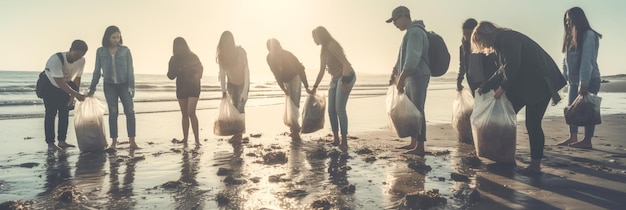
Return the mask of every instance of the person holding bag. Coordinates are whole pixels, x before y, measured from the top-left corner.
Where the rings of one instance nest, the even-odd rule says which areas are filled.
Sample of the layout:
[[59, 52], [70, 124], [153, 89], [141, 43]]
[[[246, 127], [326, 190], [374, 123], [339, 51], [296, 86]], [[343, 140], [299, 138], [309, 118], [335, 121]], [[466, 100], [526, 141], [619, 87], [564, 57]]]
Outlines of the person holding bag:
[[489, 54], [494, 53], [498, 56], [498, 61], [499, 70], [476, 91], [480, 94], [495, 90], [494, 98], [500, 98], [505, 92], [513, 107], [516, 114], [521, 108], [526, 107], [525, 123], [530, 141], [531, 161], [527, 168], [519, 172], [525, 175], [537, 175], [541, 173], [541, 161], [545, 144], [545, 138], [542, 126], [542, 120], [550, 100], [555, 104], [559, 102], [561, 98], [558, 92], [566, 83], [556, 64], [547, 52], [533, 40], [522, 33], [509, 29], [498, 27], [491, 22], [483, 21], [475, 28], [471, 38], [473, 52]]
[[[40, 76], [38, 84], [44, 104], [45, 110], [44, 126], [45, 134], [45, 140], [48, 145], [48, 150], [53, 151], [62, 150], [69, 147], [76, 147], [73, 145], [66, 143], [67, 132], [69, 121], [69, 111], [72, 109], [74, 97], [82, 102], [86, 97], [78, 92], [85, 63], [84, 55], [88, 49], [87, 44], [81, 40], [76, 40], [72, 42], [69, 52], [60, 52], [53, 55], [47, 61], [45, 69]], [[54, 144], [55, 140], [55, 118], [58, 113], [58, 146]]]
[[[579, 95], [586, 96], [590, 93], [597, 95], [601, 84], [601, 80], [597, 60], [599, 44], [599, 40], [603, 36], [591, 28], [588, 20], [583, 10], [578, 7], [573, 7], [566, 11], [564, 17], [564, 38], [562, 50], [565, 55], [563, 63], [563, 73], [569, 82], [569, 93], [568, 95], [569, 101], [568, 105], [571, 105]], [[578, 126], [574, 125], [569, 125], [570, 137], [556, 145], [568, 145], [572, 147], [588, 149], [592, 148], [591, 140], [594, 134], [595, 128], [595, 124], [590, 125], [585, 125], [585, 131], [584, 138], [578, 142]]]

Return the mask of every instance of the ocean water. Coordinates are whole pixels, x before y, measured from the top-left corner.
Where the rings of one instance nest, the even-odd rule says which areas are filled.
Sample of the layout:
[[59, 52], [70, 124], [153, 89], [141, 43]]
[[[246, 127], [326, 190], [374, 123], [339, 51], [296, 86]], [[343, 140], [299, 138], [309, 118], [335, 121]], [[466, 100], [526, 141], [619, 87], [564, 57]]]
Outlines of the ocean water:
[[[36, 97], [34, 90], [39, 71], [0, 71], [0, 120], [42, 117], [44, 113], [43, 100]], [[175, 80], [169, 80], [165, 75], [147, 74], [136, 74], [135, 110], [136, 114], [160, 112], [178, 111], [179, 109], [175, 93]], [[272, 76], [251, 77], [249, 99], [246, 106], [257, 106], [277, 104], [284, 102], [283, 94]], [[350, 97], [367, 97], [385, 95], [389, 75], [358, 74], [356, 84]], [[198, 109], [213, 109], [217, 108], [221, 95], [220, 84], [216, 74], [211, 76], [209, 72], [205, 72], [202, 82], [200, 100], [198, 104]], [[80, 90], [83, 92], [87, 90], [92, 78], [92, 73], [84, 73], [82, 79]], [[322, 93], [326, 93], [330, 76], [326, 74], [319, 88]], [[95, 96], [104, 99], [104, 94], [102, 90], [102, 78], [96, 89]], [[311, 86], [317, 72], [308, 72]], [[303, 87], [302, 95], [307, 95]]]
[[[39, 71], [0, 71], [0, 120], [44, 117], [43, 100], [36, 97], [34, 90]], [[179, 107], [175, 95], [175, 81], [168, 79], [165, 75], [149, 74], [136, 74], [135, 110], [136, 114], [179, 111]], [[441, 77], [432, 77], [429, 86], [426, 114], [435, 113], [427, 118], [431, 123], [448, 123], [450, 118], [449, 113], [452, 106], [451, 102], [455, 96], [454, 90], [456, 86], [456, 72], [451, 72]], [[284, 95], [272, 76], [253, 77], [251, 79], [249, 98], [246, 106], [259, 106], [280, 104], [284, 103]], [[388, 87], [389, 74], [375, 74], [357, 73], [357, 82], [350, 96], [351, 98], [364, 97], [375, 97], [385, 95]], [[209, 72], [205, 72], [202, 82], [200, 100], [198, 104], [198, 110], [211, 109], [216, 109], [221, 98], [220, 84], [217, 78], [217, 74], [213, 75]], [[601, 108], [602, 114], [615, 114], [626, 113], [626, 97], [622, 92], [614, 93], [602, 92], [598, 94], [603, 98]], [[561, 92], [563, 100], [555, 106], [549, 106], [545, 116], [563, 116], [563, 109], [566, 105], [566, 87]], [[86, 91], [91, 81], [92, 73], [85, 73], [82, 78], [80, 91]], [[318, 92], [326, 95], [330, 76], [326, 74], [320, 85]], [[97, 87], [95, 96], [104, 99], [101, 80]], [[318, 72], [307, 72], [310, 85]], [[524, 109], [519, 114], [518, 119], [523, 120]], [[306, 93], [303, 88], [302, 92], [303, 96], [301, 102], [303, 104]]]

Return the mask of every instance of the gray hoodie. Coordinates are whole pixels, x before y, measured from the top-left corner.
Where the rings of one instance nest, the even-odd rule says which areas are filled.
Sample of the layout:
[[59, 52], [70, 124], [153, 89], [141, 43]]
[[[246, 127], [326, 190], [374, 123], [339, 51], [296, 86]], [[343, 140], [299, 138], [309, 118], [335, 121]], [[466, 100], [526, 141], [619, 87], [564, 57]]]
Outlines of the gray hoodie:
[[396, 65], [395, 73], [399, 74], [403, 71], [408, 71], [409, 75], [413, 76], [418, 75], [430, 75], [430, 69], [427, 63], [429, 59], [429, 41], [425, 30], [425, 26], [422, 20], [415, 20], [409, 24], [406, 30], [399, 53]]

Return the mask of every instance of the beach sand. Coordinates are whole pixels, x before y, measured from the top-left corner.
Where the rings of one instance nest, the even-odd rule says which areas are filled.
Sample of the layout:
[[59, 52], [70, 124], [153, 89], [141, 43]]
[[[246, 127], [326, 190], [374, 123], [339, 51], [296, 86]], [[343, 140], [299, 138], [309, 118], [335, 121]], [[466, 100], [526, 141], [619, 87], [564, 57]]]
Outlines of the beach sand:
[[[65, 152], [47, 153], [43, 135], [43, 118], [0, 120], [2, 131], [0, 159], [0, 202], [15, 200], [34, 209], [55, 208], [86, 209], [327, 209], [406, 209], [405, 204], [423, 207], [439, 203], [439, 209], [622, 209], [626, 204], [626, 175], [624, 137], [625, 114], [603, 115], [603, 123], [597, 126], [593, 149], [586, 150], [553, 145], [569, 136], [563, 117], [546, 117], [543, 122], [546, 141], [543, 175], [536, 177], [527, 177], [515, 172], [529, 164], [528, 139], [523, 121], [518, 121], [516, 166], [503, 166], [476, 158], [473, 146], [458, 142], [450, 124], [451, 104], [455, 92], [451, 90], [433, 90], [429, 93], [426, 108], [428, 123], [426, 147], [429, 153], [424, 157], [403, 154], [403, 150], [395, 149], [408, 143], [409, 139], [397, 139], [386, 126], [384, 96], [351, 98], [349, 102], [350, 135], [348, 155], [343, 155], [330, 145], [330, 127], [327, 120], [325, 128], [312, 134], [302, 134], [302, 141], [291, 141], [282, 122], [283, 105], [275, 105], [251, 107], [246, 108], [248, 141], [240, 146], [228, 144], [228, 137], [214, 137], [212, 127], [216, 109], [199, 110], [198, 114], [200, 119], [202, 146], [197, 149], [192, 142], [186, 147], [171, 142], [173, 138], [181, 139], [180, 112], [149, 113], [137, 115], [137, 141], [142, 149], [130, 151], [126, 139], [122, 138], [117, 152], [97, 154], [81, 154], [76, 147]], [[626, 83], [622, 76], [602, 85], [613, 92], [626, 92]], [[124, 116], [120, 116], [120, 136], [126, 133]], [[71, 124], [67, 142], [75, 144], [76, 140]], [[419, 195], [413, 195], [421, 191], [432, 192]]]

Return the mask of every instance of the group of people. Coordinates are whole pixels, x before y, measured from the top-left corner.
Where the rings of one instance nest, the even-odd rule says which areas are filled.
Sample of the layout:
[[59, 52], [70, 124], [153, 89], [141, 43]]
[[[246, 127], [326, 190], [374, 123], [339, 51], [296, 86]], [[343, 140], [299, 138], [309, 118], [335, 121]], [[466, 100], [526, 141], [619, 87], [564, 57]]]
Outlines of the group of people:
[[[597, 61], [600, 34], [591, 28], [588, 20], [583, 10], [577, 6], [566, 11], [563, 19], [564, 33], [562, 51], [565, 55], [563, 63], [563, 74], [554, 61], [537, 43], [527, 36], [514, 30], [499, 27], [489, 22], [484, 21], [479, 23], [473, 19], [466, 20], [462, 27], [463, 31], [462, 45], [460, 47], [460, 65], [457, 83], [457, 90], [463, 89], [462, 80], [467, 76], [467, 82], [473, 94], [480, 94], [495, 90], [495, 97], [500, 98], [504, 93], [512, 104], [516, 113], [526, 106], [525, 122], [530, 142], [531, 162], [522, 172], [527, 174], [534, 175], [541, 173], [541, 163], [545, 142], [545, 138], [541, 123], [550, 100], [555, 104], [559, 102], [561, 98], [558, 92], [569, 81], [569, 106], [578, 95], [597, 94], [600, 88], [600, 74]], [[580, 148], [592, 148], [591, 139], [594, 134], [595, 125], [586, 125], [584, 138], [578, 142], [578, 126], [571, 125], [570, 130], [570, 137], [557, 144]]]
[[[539, 174], [545, 141], [541, 123], [550, 100], [555, 104], [561, 100], [558, 91], [566, 85], [566, 77], [569, 82], [569, 104], [579, 95], [597, 94], [600, 87], [600, 76], [597, 59], [600, 34], [591, 28], [583, 10], [577, 6], [566, 11], [563, 21], [564, 34], [562, 51], [565, 55], [562, 74], [554, 61], [543, 48], [526, 35], [510, 29], [499, 27], [490, 22], [468, 19], [462, 25], [463, 36], [460, 48], [460, 63], [457, 85], [458, 90], [464, 89], [462, 82], [466, 76], [472, 94], [482, 94], [493, 90], [497, 99], [505, 93], [517, 113], [526, 106], [526, 124], [530, 141], [532, 161], [524, 171]], [[333, 137], [333, 144], [343, 151], [347, 151], [348, 120], [346, 106], [351, 91], [356, 81], [356, 75], [341, 46], [330, 34], [326, 28], [319, 26], [312, 31], [314, 43], [321, 46], [319, 72], [312, 87], [308, 83], [304, 67], [295, 55], [281, 47], [280, 42], [274, 38], [267, 40], [267, 62], [281, 90], [299, 107], [302, 85], [309, 94], [315, 94], [326, 70], [332, 77], [328, 91], [328, 111]], [[408, 7], [400, 6], [392, 10], [392, 16], [385, 22], [392, 23], [401, 31], [406, 31], [391, 76], [390, 85], [396, 85], [398, 92], [405, 94], [423, 115], [421, 132], [411, 137], [410, 144], [403, 147], [411, 154], [424, 155], [426, 136], [425, 103], [431, 74], [429, 66], [429, 41], [423, 20], [412, 20]], [[117, 141], [118, 98], [123, 104], [129, 140], [131, 148], [138, 148], [135, 139], [135, 119], [133, 107], [134, 85], [133, 61], [129, 48], [124, 46], [119, 28], [110, 25], [106, 30], [102, 40], [102, 47], [97, 49], [94, 73], [88, 94], [93, 94], [100, 79], [104, 77], [103, 87], [109, 111], [109, 125], [112, 141], [111, 148], [115, 148]], [[53, 55], [48, 61], [45, 72], [50, 82], [50, 93], [43, 97], [46, 110], [45, 121], [46, 141], [51, 149], [73, 146], [65, 142], [68, 113], [74, 98], [83, 101], [85, 96], [78, 92], [85, 61], [83, 57], [88, 49], [83, 40], [75, 40], [68, 52], [61, 53], [62, 57]], [[173, 44], [173, 55], [170, 60], [167, 75], [170, 79], [176, 79], [176, 94], [182, 114], [183, 139], [178, 142], [187, 143], [190, 123], [195, 137], [195, 144], [200, 145], [198, 120], [195, 111], [200, 93], [200, 82], [203, 72], [203, 67], [198, 57], [191, 51], [184, 38], [176, 37]], [[234, 35], [229, 31], [223, 31], [217, 47], [216, 60], [219, 65], [219, 78], [223, 97], [231, 96], [232, 103], [240, 113], [244, 113], [249, 90], [249, 71], [246, 51], [235, 43]], [[558, 144], [581, 148], [591, 148], [594, 126], [585, 126], [585, 137], [578, 142], [578, 126], [570, 126], [570, 137]], [[59, 114], [58, 146], [54, 144], [54, 117]], [[292, 137], [298, 137], [300, 126], [291, 126]], [[238, 143], [242, 138], [242, 133], [233, 135], [232, 140]]]

